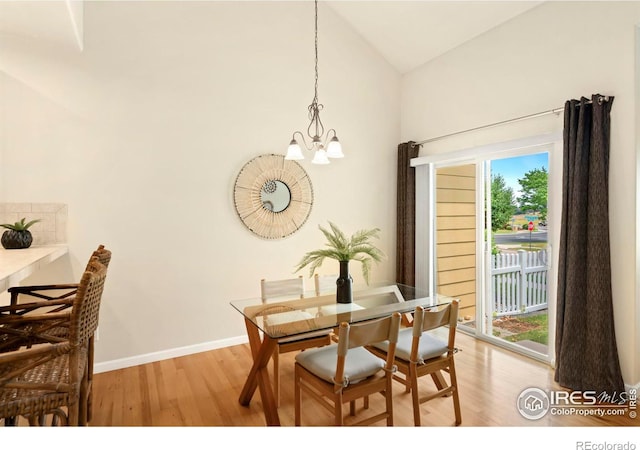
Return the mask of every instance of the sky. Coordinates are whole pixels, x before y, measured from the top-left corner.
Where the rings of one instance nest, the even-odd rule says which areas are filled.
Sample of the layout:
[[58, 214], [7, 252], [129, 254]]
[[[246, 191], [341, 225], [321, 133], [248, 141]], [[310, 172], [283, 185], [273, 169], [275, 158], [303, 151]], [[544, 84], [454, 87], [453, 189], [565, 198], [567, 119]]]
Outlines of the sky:
[[503, 177], [507, 186], [513, 188], [514, 197], [517, 198], [520, 194], [520, 185], [517, 179], [523, 178], [526, 173], [534, 169], [539, 169], [543, 167], [548, 171], [549, 167], [548, 160], [548, 153], [540, 153], [536, 154], [515, 157], [502, 159], [496, 159], [491, 161], [491, 168], [492, 176], [500, 173]]

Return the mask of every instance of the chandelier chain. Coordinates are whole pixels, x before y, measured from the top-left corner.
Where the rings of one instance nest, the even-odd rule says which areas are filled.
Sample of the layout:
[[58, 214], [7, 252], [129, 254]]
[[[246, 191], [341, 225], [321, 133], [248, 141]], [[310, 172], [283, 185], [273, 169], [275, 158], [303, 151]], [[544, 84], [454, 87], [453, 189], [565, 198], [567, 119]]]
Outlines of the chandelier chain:
[[329, 158], [343, 158], [344, 156], [335, 129], [329, 129], [325, 135], [324, 126], [320, 118], [320, 113], [324, 106], [318, 102], [318, 93], [319, 77], [318, 24], [319, 20], [318, 13], [318, 0], [315, 0], [314, 33], [315, 66], [314, 95], [312, 102], [308, 107], [308, 111], [309, 123], [307, 129], [307, 135], [311, 140], [309, 143], [301, 131], [295, 131], [290, 142], [285, 159], [290, 160], [302, 160], [304, 157], [301, 152], [301, 148], [295, 136], [299, 136], [307, 150], [315, 152], [312, 163], [317, 164], [329, 164]]
[[317, 0], [315, 0], [315, 92], [314, 103], [318, 103], [318, 4]]
[[[318, 103], [318, 78], [319, 80], [318, 70], [318, 0], [315, 0], [315, 40], [314, 44], [315, 52], [315, 73], [314, 96], [312, 103], [308, 107], [310, 123], [307, 132], [308, 136], [315, 140], [324, 135], [324, 126], [320, 119], [319, 112], [323, 109], [323, 105]], [[314, 128], [315, 135], [310, 131]]]

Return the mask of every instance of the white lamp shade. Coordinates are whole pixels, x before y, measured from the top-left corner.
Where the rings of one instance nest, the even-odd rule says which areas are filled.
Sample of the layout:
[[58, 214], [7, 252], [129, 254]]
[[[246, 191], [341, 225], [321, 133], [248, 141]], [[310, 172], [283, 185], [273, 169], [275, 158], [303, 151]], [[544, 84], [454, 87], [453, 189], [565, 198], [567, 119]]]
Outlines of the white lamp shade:
[[314, 157], [312, 161], [313, 164], [324, 165], [329, 164], [330, 162], [324, 149], [318, 149], [315, 153]]
[[330, 140], [330, 141], [327, 148], [327, 157], [332, 158], [343, 158], [344, 156], [340, 143], [336, 137], [335, 137]]
[[285, 157], [286, 160], [303, 160], [304, 158], [301, 148], [297, 143], [295, 140], [292, 140], [288, 147], [287, 153]]

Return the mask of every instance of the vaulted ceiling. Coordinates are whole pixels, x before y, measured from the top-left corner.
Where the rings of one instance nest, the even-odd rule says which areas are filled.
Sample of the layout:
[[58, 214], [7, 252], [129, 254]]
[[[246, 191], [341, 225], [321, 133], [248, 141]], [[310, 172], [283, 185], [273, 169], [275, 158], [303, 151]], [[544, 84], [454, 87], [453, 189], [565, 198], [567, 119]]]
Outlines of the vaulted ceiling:
[[82, 50], [82, 20], [83, 2], [58, 0], [44, 1], [22, 1], [0, 0], [0, 33], [23, 37], [38, 39], [53, 45], [71, 46]]
[[[411, 1], [393, 0], [389, 1], [377, 0], [332, 0], [324, 2], [347, 22], [391, 64], [401, 73], [405, 73], [487, 31], [542, 3], [533, 1], [438, 1], [416, 0]], [[32, 1], [14, 1], [0, 0], [0, 32], [39, 38], [57, 44], [82, 48], [82, 2], [66, 0]]]
[[520, 1], [410, 1], [391, 0], [393, 1], [327, 1], [329, 5], [348, 22], [401, 73], [405, 73], [505, 22], [537, 6], [544, 2]]

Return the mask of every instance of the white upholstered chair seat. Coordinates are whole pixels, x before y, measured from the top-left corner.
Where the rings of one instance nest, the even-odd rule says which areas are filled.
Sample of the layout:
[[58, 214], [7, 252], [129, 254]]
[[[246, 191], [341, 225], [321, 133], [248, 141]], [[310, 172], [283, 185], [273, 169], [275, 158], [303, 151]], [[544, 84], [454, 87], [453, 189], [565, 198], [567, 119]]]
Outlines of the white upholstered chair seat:
[[[337, 344], [310, 350], [297, 354], [295, 358], [296, 362], [310, 372], [330, 383], [334, 382], [338, 356], [337, 351]], [[344, 376], [348, 384], [355, 384], [383, 370], [385, 361], [377, 357], [362, 347], [357, 347], [349, 350], [345, 361]]]
[[314, 317], [313, 315], [305, 311], [299, 311], [296, 310], [292, 311], [287, 311], [275, 314], [271, 314], [265, 318], [265, 324], [267, 327], [281, 325], [279, 324], [287, 323], [304, 320], [313, 319]]
[[[419, 347], [418, 354], [420, 361], [419, 362], [428, 360], [446, 353], [448, 350], [447, 343], [430, 335], [429, 333], [423, 333], [419, 340]], [[410, 361], [412, 342], [413, 337], [412, 333], [412, 329], [408, 328], [400, 331], [396, 348], [395, 357], [405, 361]], [[389, 344], [388, 340], [372, 345], [375, 347], [387, 352]]]
[[[426, 310], [420, 306], [416, 307], [412, 328], [400, 331], [397, 346], [379, 342], [369, 346], [369, 351], [380, 357], [385, 357], [394, 349], [394, 363], [397, 369], [397, 373], [393, 375], [393, 379], [403, 384], [407, 393], [411, 392], [414, 414], [414, 425], [421, 426], [421, 404], [434, 399], [450, 396], [453, 401], [455, 417], [455, 425], [460, 425], [462, 421], [457, 379], [454, 360], [455, 349], [455, 337], [458, 321], [459, 299], [452, 299], [450, 303]], [[436, 392], [430, 391], [420, 395], [419, 391], [418, 378], [428, 375], [431, 377], [436, 387]], [[440, 329], [444, 331], [444, 327], [448, 327], [448, 337], [446, 343], [435, 337], [436, 330]], [[444, 372], [448, 374], [448, 384], [445, 377]]]
[[[396, 312], [389, 316], [350, 324], [346, 322], [341, 322], [338, 331], [338, 343], [321, 348], [311, 349], [297, 355], [295, 359], [294, 376], [295, 426], [301, 426], [302, 392], [306, 393], [319, 404], [333, 413], [335, 426], [345, 425], [343, 406], [349, 403], [349, 414], [353, 419], [356, 415], [356, 400], [363, 397], [366, 411], [369, 405], [368, 399], [371, 394], [382, 394], [385, 398], [384, 411], [379, 413], [365, 412], [357, 419], [349, 420], [349, 425], [369, 425], [385, 419], [387, 426], [393, 426], [393, 409], [392, 392], [395, 346], [399, 330], [401, 315]], [[367, 350], [366, 346], [385, 340], [391, 341], [388, 353], [383, 360]]]
[[[306, 311], [288, 311], [269, 315], [265, 320], [265, 327], [268, 329], [272, 328], [277, 330], [278, 326], [289, 323], [313, 319], [315, 317]], [[328, 330], [319, 330], [277, 339], [279, 343], [295, 342], [301, 340], [324, 336], [331, 334], [332, 330]]]

